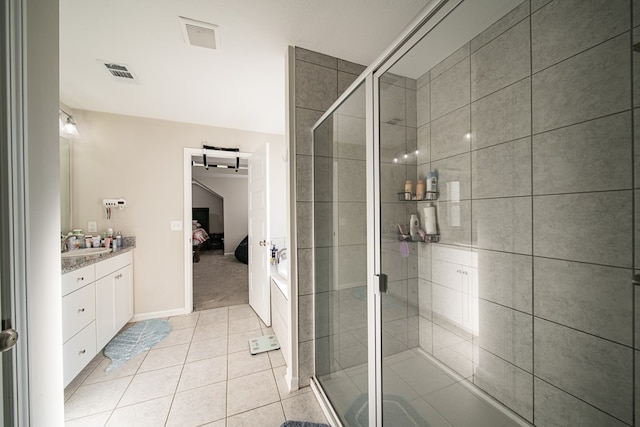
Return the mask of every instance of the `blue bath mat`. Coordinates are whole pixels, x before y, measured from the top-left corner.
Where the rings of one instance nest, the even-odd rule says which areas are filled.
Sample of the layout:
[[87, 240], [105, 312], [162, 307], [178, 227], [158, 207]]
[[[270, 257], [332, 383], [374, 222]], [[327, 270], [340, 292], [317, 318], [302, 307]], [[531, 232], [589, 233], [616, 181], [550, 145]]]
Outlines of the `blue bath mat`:
[[104, 355], [111, 359], [111, 365], [105, 370], [108, 372], [120, 366], [133, 357], [144, 351], [148, 350], [167, 336], [172, 328], [171, 324], [166, 320], [152, 319], [137, 323], [115, 336], [107, 345], [104, 350]]

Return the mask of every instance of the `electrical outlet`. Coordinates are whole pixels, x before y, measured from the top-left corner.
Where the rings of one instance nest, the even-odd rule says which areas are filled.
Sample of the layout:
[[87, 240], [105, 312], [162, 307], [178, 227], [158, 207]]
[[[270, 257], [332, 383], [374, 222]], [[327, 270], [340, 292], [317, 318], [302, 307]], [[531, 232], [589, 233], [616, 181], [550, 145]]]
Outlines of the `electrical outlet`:
[[88, 227], [87, 225], [88, 231], [89, 232], [97, 232], [97, 222], [95, 221], [88, 221]]
[[178, 221], [171, 221], [171, 231], [178, 231], [182, 230], [182, 221], [176, 220]]

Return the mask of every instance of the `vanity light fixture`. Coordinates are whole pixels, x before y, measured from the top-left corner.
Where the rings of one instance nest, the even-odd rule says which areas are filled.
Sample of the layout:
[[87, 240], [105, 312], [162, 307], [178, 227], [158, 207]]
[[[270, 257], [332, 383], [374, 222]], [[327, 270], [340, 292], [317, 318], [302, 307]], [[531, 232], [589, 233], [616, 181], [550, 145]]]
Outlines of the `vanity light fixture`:
[[72, 139], [78, 138], [79, 136], [76, 123], [72, 115], [63, 110], [64, 109], [59, 108], [59, 113], [66, 115], [66, 121], [64, 122], [60, 118], [60, 135], [64, 137], [68, 137]]

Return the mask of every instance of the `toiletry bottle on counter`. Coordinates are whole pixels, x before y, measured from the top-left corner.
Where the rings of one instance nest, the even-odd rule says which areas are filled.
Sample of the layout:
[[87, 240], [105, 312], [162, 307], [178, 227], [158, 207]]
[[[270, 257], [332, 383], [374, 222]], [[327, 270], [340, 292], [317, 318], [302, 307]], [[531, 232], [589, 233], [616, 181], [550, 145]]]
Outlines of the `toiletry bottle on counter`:
[[435, 206], [431, 203], [423, 209], [424, 214], [424, 226], [426, 234], [431, 235], [437, 234], [436, 210]]

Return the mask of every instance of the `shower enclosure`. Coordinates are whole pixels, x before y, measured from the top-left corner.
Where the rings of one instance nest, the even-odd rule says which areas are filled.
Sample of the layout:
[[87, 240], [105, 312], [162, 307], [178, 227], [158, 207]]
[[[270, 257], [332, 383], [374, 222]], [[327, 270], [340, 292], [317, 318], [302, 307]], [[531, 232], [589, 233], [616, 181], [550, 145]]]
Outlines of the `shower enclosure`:
[[[399, 39], [338, 100], [314, 127], [314, 248], [315, 384], [344, 426], [620, 426], [639, 425], [640, 326], [635, 322], [640, 296], [632, 279], [639, 262], [635, 242], [639, 233], [634, 224], [639, 169], [634, 170], [634, 130], [640, 98], [633, 46], [640, 34], [640, 12], [635, 1], [526, 0], [433, 0]], [[426, 236], [425, 208], [435, 208], [438, 228]], [[437, 175], [437, 191], [416, 190], [431, 171]], [[411, 228], [410, 219], [415, 215], [421, 230]]]

